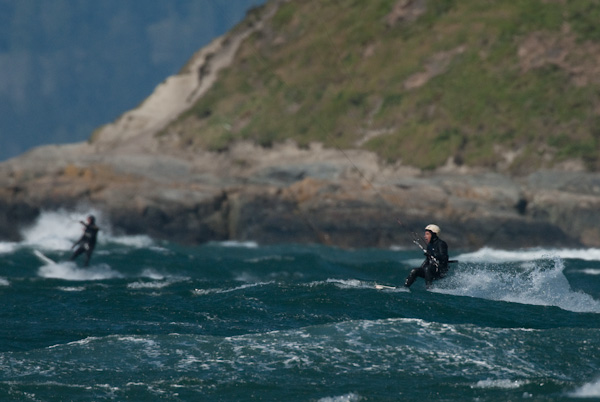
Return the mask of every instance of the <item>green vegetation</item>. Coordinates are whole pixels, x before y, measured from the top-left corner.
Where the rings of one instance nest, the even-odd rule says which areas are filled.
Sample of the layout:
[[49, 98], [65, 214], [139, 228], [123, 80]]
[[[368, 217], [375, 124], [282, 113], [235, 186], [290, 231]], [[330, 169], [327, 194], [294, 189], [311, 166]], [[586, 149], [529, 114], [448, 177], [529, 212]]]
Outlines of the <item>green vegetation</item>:
[[433, 169], [444, 164], [451, 158], [458, 164], [494, 167], [505, 159], [501, 152], [511, 151], [519, 154], [509, 168], [516, 173], [552, 166], [570, 159], [581, 159], [591, 171], [600, 169], [600, 80], [595, 71], [600, 52], [600, 7], [595, 0], [580, 0], [576, 2], [493, 0], [429, 1], [421, 14], [417, 8], [406, 11], [417, 13], [417, 18], [391, 21], [389, 17], [398, 1], [313, 0], [283, 3], [267, 28], [248, 39], [241, 48], [233, 65], [222, 73], [217, 84], [169, 129], [180, 133], [185, 143], [213, 150], [225, 150], [233, 141], [250, 140], [265, 146], [291, 138], [303, 147], [314, 141], [344, 148], [361, 147], [375, 152], [390, 162], [398, 161], [425, 169]]

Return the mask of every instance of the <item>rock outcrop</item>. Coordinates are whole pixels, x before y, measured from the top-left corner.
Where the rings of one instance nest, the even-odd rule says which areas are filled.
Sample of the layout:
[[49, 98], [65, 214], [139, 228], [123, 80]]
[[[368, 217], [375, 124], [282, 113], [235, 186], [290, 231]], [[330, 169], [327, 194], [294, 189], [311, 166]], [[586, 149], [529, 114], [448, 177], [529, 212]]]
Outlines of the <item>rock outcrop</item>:
[[0, 236], [5, 239], [18, 239], [20, 228], [34, 220], [41, 211], [63, 208], [75, 210], [93, 207], [102, 211], [116, 230], [131, 234], [144, 233], [156, 238], [192, 244], [215, 240], [252, 240], [261, 243], [322, 243], [345, 247], [387, 247], [393, 245], [410, 245], [410, 230], [420, 231], [425, 224], [435, 222], [443, 228], [445, 239], [455, 247], [471, 249], [487, 246], [506, 248], [544, 246], [564, 247], [600, 246], [599, 228], [590, 225], [600, 204], [600, 176], [579, 172], [539, 172], [523, 178], [513, 178], [490, 172], [448, 172], [426, 173], [400, 166], [385, 166], [374, 155], [363, 151], [344, 151], [321, 148], [317, 143], [308, 149], [300, 149], [291, 143], [278, 145], [269, 150], [242, 142], [226, 153], [179, 154], [100, 152], [90, 144], [42, 147], [0, 165]]
[[274, 12], [282, 1], [270, 1], [265, 11], [196, 54], [179, 75], [168, 78], [140, 107], [126, 113], [115, 122], [100, 128], [87, 143], [42, 147], [0, 164], [0, 240], [17, 240], [22, 228], [30, 223], [44, 210], [67, 209], [84, 211], [92, 207], [102, 211], [115, 229], [130, 234], [144, 233], [159, 239], [194, 244], [215, 240], [252, 240], [261, 243], [321, 243], [344, 247], [368, 247], [411, 246], [411, 230], [420, 232], [426, 224], [434, 222], [442, 227], [444, 239], [454, 248], [473, 249], [485, 246], [512, 248], [543, 246], [557, 247], [600, 246], [600, 229], [591, 224], [600, 205], [600, 175], [580, 171], [542, 171], [522, 177], [513, 177], [486, 170], [447, 166], [434, 172], [424, 172], [410, 167], [382, 163], [374, 153], [356, 150], [327, 149], [316, 143], [307, 148], [299, 148], [292, 142], [275, 145], [267, 149], [241, 141], [224, 152], [188, 151], [169, 136], [156, 136], [164, 127], [193, 104], [215, 80], [219, 70], [231, 61], [240, 42], [261, 27], [262, 21]]

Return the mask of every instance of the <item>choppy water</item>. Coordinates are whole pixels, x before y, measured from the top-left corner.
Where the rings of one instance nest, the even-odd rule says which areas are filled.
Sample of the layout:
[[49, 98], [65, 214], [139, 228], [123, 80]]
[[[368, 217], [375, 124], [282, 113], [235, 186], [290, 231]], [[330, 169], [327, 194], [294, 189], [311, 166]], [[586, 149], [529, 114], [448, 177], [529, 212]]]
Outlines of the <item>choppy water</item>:
[[[218, 243], [189, 248], [144, 237], [117, 236], [100, 216], [101, 236], [89, 269], [67, 261], [71, 244], [80, 234], [79, 217], [65, 212], [48, 212], [28, 231], [22, 243], [0, 243], [0, 296], [2, 303], [0, 337], [0, 400], [45, 401], [161, 400], [176, 401], [200, 400], [229, 401], [254, 400], [317, 401], [463, 400], [480, 401], [535, 400], [598, 400], [600, 396], [600, 250], [534, 250], [510, 251], [483, 249], [473, 253], [452, 253], [461, 262], [452, 267], [451, 275], [427, 291], [420, 278], [411, 289], [375, 290], [375, 283], [400, 285], [411, 268], [420, 262], [421, 254], [407, 241], [406, 249], [380, 250], [342, 250], [328, 247], [291, 245], [263, 246], [252, 243]], [[33, 253], [37, 249], [60, 263], [44, 265]]]

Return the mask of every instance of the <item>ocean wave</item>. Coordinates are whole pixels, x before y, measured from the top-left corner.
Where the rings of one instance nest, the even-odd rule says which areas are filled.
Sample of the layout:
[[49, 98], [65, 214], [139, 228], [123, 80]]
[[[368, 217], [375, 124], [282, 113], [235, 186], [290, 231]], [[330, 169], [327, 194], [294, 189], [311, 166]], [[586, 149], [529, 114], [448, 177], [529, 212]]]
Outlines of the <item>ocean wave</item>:
[[409, 292], [411, 291], [403, 286], [396, 286], [379, 284], [373, 281], [369, 281], [360, 279], [346, 279], [330, 278], [323, 281], [314, 281], [303, 284], [302, 286], [313, 287], [328, 285], [333, 285], [341, 289], [357, 289], [380, 290], [392, 292]]
[[[110, 235], [105, 241], [135, 248], [150, 248], [154, 246], [154, 240], [146, 235], [138, 235], [118, 236], [114, 236]], [[163, 248], [157, 247], [156, 250], [161, 251], [166, 250]]]
[[57, 288], [60, 290], [66, 292], [80, 292], [85, 290], [86, 289], [84, 286], [72, 287], [61, 287], [63, 286]]
[[[107, 384], [120, 392], [103, 399], [119, 399], [141, 395], [152, 401], [157, 394], [139, 391], [144, 386], [180, 399], [229, 395], [231, 400], [248, 391], [270, 389], [281, 399], [311, 389], [310, 400], [407, 399], [406, 389], [423, 399], [441, 391], [449, 400], [460, 400], [463, 395], [491, 400], [516, 399], [525, 394], [538, 399], [574, 391], [583, 395], [596, 393], [594, 363], [599, 359], [597, 329], [593, 314], [600, 312], [598, 301], [575, 289], [583, 288], [595, 295], [600, 294], [593, 276], [598, 264], [553, 258], [495, 263], [476, 261], [453, 264], [450, 274], [427, 292], [421, 279], [409, 291], [400, 285], [410, 269], [403, 261], [419, 253], [330, 249], [326, 247], [264, 246], [250, 250], [209, 246], [189, 247], [163, 242], [168, 252], [136, 246], [101, 246], [88, 269], [69, 262], [41, 265], [26, 246], [11, 255], [0, 255], [3, 262], [0, 283], [6, 278], [7, 328], [18, 328], [5, 334], [10, 343], [0, 355], [0, 369], [4, 370], [4, 383], [0, 382], [0, 394], [9, 387], [39, 393], [43, 383]], [[397, 290], [376, 291], [375, 283], [399, 284]], [[56, 260], [69, 258], [65, 252], [48, 252]], [[96, 388], [89, 392], [100, 397], [106, 395]], [[114, 278], [125, 279], [101, 282], [90, 281]], [[63, 389], [47, 389], [47, 396]]]
[[476, 383], [472, 388], [490, 389], [491, 388], [506, 389], [510, 389], [519, 388], [527, 384], [527, 382], [520, 380], [498, 379], [488, 379], [486, 380], [481, 380]]
[[269, 285], [275, 283], [273, 280], [268, 282], [264, 282], [250, 283], [235, 287], [231, 288], [221, 288], [199, 289], [194, 289], [193, 292], [196, 295], [204, 295], [216, 293], [229, 293], [244, 290], [250, 288], [264, 286]]
[[359, 395], [355, 393], [350, 393], [345, 395], [329, 397], [322, 398], [317, 401], [321, 402], [357, 402], [362, 400], [363, 398]]
[[230, 240], [232, 241], [212, 242], [209, 243], [212, 245], [223, 247], [238, 248], [243, 248], [254, 249], [259, 247], [258, 243], [253, 241], [236, 241]]
[[261, 263], [266, 261], [270, 261], [281, 262], [281, 261], [290, 262], [295, 260], [295, 258], [291, 256], [272, 255], [268, 255], [266, 256], [258, 257], [245, 259], [244, 261], [250, 263]]
[[335, 284], [341, 288], [371, 288], [375, 286], [372, 284], [368, 284], [363, 281], [355, 279], [328, 279], [319, 283]]
[[600, 275], [600, 269], [585, 268], [587, 269], [574, 270], [574, 272], [577, 272], [582, 273], [587, 275], [591, 275], [595, 276]]
[[173, 284], [173, 282], [169, 281], [164, 281], [156, 282], [158, 281], [148, 282], [137, 281], [135, 282], [127, 284], [127, 288], [132, 289], [161, 289], [169, 286]]
[[0, 242], [0, 254], [8, 254], [13, 252], [18, 248], [18, 244], [17, 243], [9, 242]]
[[144, 269], [141, 274], [141, 276], [155, 280], [161, 280], [165, 279], [165, 275], [162, 274], [153, 269]]
[[477, 262], [496, 263], [526, 261], [534, 261], [544, 259], [552, 259], [556, 258], [569, 259], [577, 259], [589, 261], [600, 261], [600, 249], [595, 248], [583, 249], [554, 249], [538, 248], [515, 250], [503, 250], [484, 247], [474, 252], [460, 254], [454, 258], [462, 262]]
[[317, 286], [328, 284], [332, 284], [341, 289], [374, 289], [390, 291], [409, 292], [409, 289], [402, 287], [398, 287], [385, 285], [381, 288], [377, 288], [378, 284], [374, 282], [356, 279], [340, 279], [330, 278], [323, 281], [315, 281], [308, 284], [308, 286], [312, 287]]
[[44, 278], [61, 279], [73, 281], [93, 281], [110, 279], [123, 278], [122, 274], [111, 269], [108, 265], [104, 264], [84, 268], [80, 268], [72, 262], [65, 262], [63, 263], [51, 264], [45, 265], [39, 268], [38, 273], [39, 276]]
[[314, 281], [304, 284], [304, 286], [311, 287], [317, 287], [332, 284], [342, 289], [363, 288], [367, 288], [374, 289], [374, 283], [369, 284], [364, 281], [356, 279], [334, 279], [330, 278], [330, 279]]
[[591, 296], [582, 292], [573, 290], [563, 272], [564, 268], [563, 260], [556, 258], [552, 260], [542, 260], [530, 263], [509, 267], [505, 264], [498, 265], [492, 264], [481, 265], [477, 264], [462, 264], [451, 273], [448, 278], [436, 284], [434, 291], [456, 295], [476, 297], [485, 299], [533, 305], [556, 306], [566, 311], [600, 313], [600, 301], [596, 300]]
[[583, 385], [577, 389], [569, 393], [568, 392], [569, 396], [580, 398], [600, 398], [600, 378], [588, 383]]
[[[417, 318], [385, 318], [352, 320], [308, 326], [301, 328], [228, 336], [192, 334], [111, 335], [87, 338], [46, 348], [0, 355], [0, 369], [6, 370], [5, 378], [9, 380], [41, 374], [40, 381], [58, 381], [75, 376], [84, 382], [93, 375], [94, 383], [110, 383], [110, 387], [122, 387], [134, 383], [148, 383], [158, 379], [200, 377], [203, 384], [195, 383], [194, 389], [205, 391], [217, 380], [222, 387], [237, 386], [241, 383], [272, 384], [276, 380], [301, 378], [306, 383], [313, 379], [323, 378], [324, 373], [335, 373], [331, 378], [398, 378], [400, 390], [416, 378], [450, 384], [458, 378], [472, 389], [501, 390], [518, 390], [541, 381], [564, 385], [563, 378], [575, 378], [582, 373], [578, 367], [584, 367], [596, 357], [583, 353], [561, 365], [564, 351], [578, 350], [582, 339], [589, 339], [590, 347], [598, 347], [593, 335], [597, 329], [581, 329], [575, 334], [568, 328], [543, 329], [497, 328], [483, 327], [472, 324], [454, 324], [429, 321]], [[337, 382], [338, 388], [329, 390], [331, 397], [320, 396], [319, 401], [359, 401], [359, 393], [337, 393], [345, 386]], [[597, 397], [599, 386], [596, 380], [572, 392], [573, 397]], [[114, 377], [114, 368], [118, 368], [121, 375]], [[556, 341], [561, 339], [561, 348], [556, 350]], [[532, 354], [531, 349], [545, 352]]]

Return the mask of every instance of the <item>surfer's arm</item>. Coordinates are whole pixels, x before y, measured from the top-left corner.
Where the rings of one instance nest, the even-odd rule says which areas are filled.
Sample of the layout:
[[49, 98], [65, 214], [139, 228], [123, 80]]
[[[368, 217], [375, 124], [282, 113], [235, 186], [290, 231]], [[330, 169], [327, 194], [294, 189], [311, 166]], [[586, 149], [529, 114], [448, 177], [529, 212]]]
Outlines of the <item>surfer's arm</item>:
[[439, 261], [434, 254], [436, 252], [432, 253], [427, 250], [423, 250], [425, 256], [425, 260], [423, 263], [423, 265], [428, 264], [432, 264], [437, 267], [438, 265], [439, 267]]
[[438, 260], [443, 263], [447, 263], [449, 259], [448, 252], [448, 247], [446, 243], [442, 241], [439, 246], [438, 250], [439, 256], [438, 255]]

